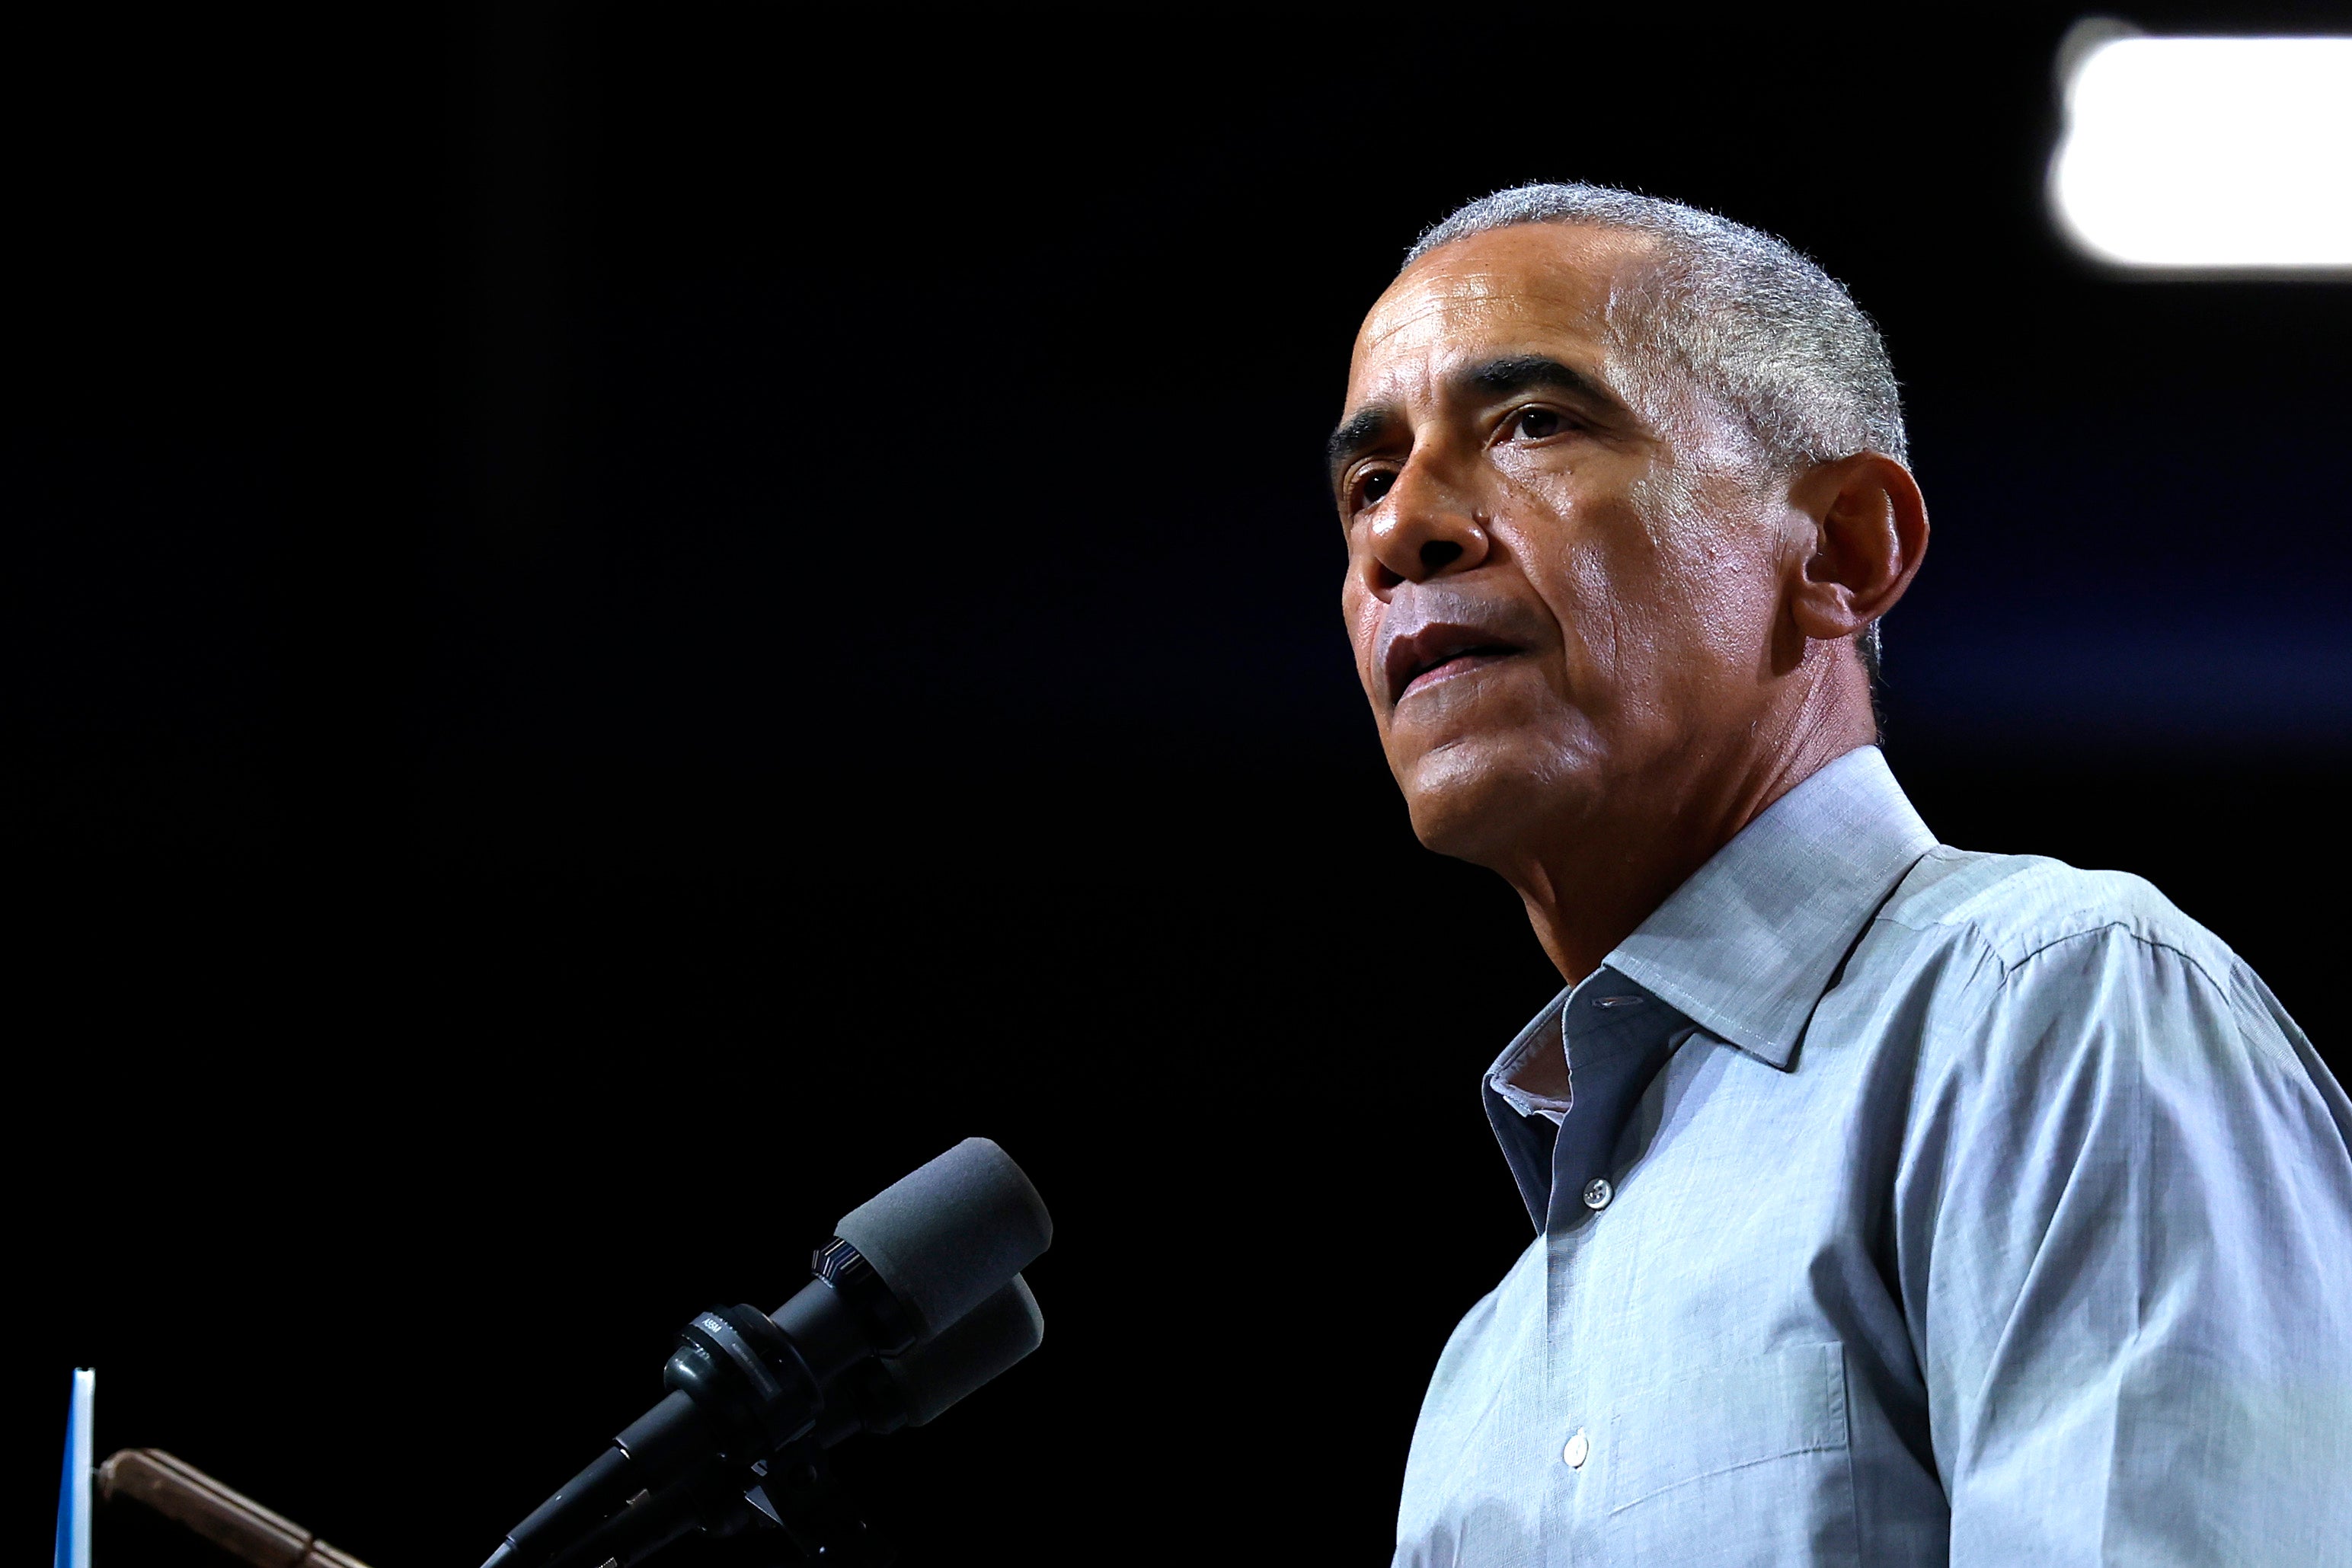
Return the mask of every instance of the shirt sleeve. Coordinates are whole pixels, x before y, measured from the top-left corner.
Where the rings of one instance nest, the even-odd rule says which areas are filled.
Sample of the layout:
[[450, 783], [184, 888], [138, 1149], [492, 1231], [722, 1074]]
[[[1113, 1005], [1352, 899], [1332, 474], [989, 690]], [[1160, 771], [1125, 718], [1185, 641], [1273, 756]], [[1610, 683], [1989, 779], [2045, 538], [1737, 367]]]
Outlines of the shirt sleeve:
[[1928, 1396], [1934, 1456], [1951, 1507], [1951, 1563], [1959, 1568], [2022, 1564], [2352, 1563], [2352, 1110], [2300, 1032], [2242, 964], [2213, 967], [2119, 925], [2063, 938], [2015, 963], [1988, 958], [1949, 1009], [1953, 1026], [1924, 1058], [1894, 1215], [1902, 1289]]

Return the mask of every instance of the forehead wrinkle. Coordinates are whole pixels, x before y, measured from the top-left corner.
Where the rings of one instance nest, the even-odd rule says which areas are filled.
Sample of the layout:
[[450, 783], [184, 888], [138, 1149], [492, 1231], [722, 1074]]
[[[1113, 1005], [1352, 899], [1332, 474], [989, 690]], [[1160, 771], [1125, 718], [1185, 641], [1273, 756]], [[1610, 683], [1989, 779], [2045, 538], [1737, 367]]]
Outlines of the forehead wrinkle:
[[1610, 288], [1563, 298], [1570, 290], [1540, 286], [1570, 279], [1539, 275], [1535, 289], [1496, 269], [1482, 268], [1430, 280], [1407, 276], [1374, 306], [1357, 339], [1350, 363], [1350, 402], [1367, 402], [1384, 393], [1389, 401], [1421, 402], [1454, 389], [1468, 367], [1513, 357], [1540, 356], [1573, 365], [1622, 401], [1628, 401], [1613, 364], [1615, 341], [1607, 319]]
[[1554, 330], [1567, 329], [1597, 342], [1610, 338], [1613, 307], [1631, 280], [1654, 269], [1657, 246], [1651, 238], [1601, 225], [1532, 224], [1473, 234], [1431, 251], [1401, 271], [1369, 311], [1355, 345], [1360, 356], [1422, 319], [1455, 313], [1488, 317], [1517, 316], [1529, 325]]
[[[1525, 339], [1532, 332], [1549, 334], [1565, 331], [1580, 339], [1599, 337], [1591, 323], [1547, 319], [1552, 313], [1541, 308], [1549, 301], [1529, 299], [1525, 294], [1497, 287], [1440, 293], [1418, 290], [1399, 309], [1388, 299], [1376, 305], [1358, 340], [1356, 357], [1359, 363], [1369, 357], [1426, 354], [1430, 344], [1445, 343], [1465, 348], [1475, 343]], [[1591, 317], [1588, 309], [1562, 313]], [[1491, 276], [1481, 274], [1476, 280], [1485, 284]]]

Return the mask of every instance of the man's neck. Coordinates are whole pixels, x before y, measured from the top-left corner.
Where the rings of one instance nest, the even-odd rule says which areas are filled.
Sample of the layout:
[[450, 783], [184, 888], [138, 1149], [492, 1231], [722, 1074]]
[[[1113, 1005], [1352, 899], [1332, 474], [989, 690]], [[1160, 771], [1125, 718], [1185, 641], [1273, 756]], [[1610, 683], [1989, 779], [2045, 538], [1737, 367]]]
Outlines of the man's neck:
[[1823, 722], [1801, 725], [1791, 743], [1660, 786], [1619, 791], [1622, 810], [1580, 816], [1505, 875], [1520, 894], [1537, 938], [1567, 982], [1573, 985], [1601, 967], [1610, 954], [1695, 873], [1773, 803], [1837, 758], [1874, 741], [1874, 727], [1864, 711], [1822, 714]]

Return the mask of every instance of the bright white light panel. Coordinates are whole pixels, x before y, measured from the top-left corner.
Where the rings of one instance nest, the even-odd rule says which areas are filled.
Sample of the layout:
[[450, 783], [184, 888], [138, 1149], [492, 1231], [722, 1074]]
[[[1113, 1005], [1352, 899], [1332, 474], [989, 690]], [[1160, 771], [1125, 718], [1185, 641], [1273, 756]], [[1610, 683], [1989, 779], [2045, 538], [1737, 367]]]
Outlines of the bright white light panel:
[[2111, 265], [2185, 273], [2352, 271], [2352, 37], [2121, 37], [2098, 43], [2077, 57], [2065, 88], [2066, 130], [2052, 168], [2051, 195], [2060, 226], [2086, 253]]

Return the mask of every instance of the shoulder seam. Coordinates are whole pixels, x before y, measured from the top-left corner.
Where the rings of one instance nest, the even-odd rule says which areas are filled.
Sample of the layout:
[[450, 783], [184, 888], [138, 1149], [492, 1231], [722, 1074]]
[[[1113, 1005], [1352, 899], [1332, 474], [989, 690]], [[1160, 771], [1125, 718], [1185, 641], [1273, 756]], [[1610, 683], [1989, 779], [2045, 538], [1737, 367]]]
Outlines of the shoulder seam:
[[2011, 961], [2005, 957], [1977, 920], [1966, 921], [1961, 927], [2001, 970], [2004, 981], [2032, 959], [2064, 943], [2119, 932], [2140, 946], [2174, 955], [2195, 972], [2227, 1000], [2231, 993], [2227, 977], [2216, 977], [2199, 956], [2176, 944], [2141, 932], [2126, 920], [2113, 919], [2067, 931], [2051, 937]]

